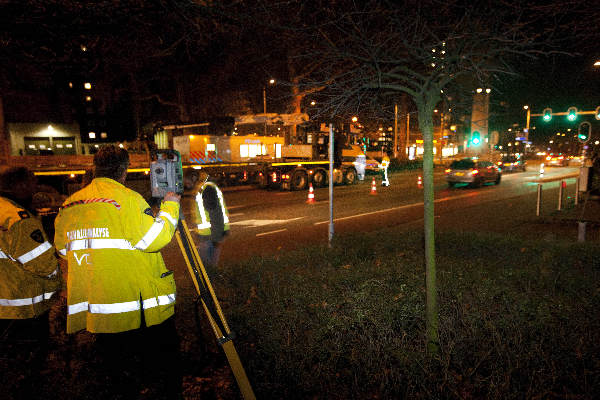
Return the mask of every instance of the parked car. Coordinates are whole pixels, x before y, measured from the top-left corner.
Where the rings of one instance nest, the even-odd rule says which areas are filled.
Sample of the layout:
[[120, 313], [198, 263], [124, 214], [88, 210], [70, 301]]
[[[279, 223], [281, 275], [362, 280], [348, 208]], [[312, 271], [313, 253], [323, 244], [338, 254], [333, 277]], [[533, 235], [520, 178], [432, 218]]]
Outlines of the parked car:
[[377, 160], [367, 157], [366, 160], [366, 171], [370, 172], [374, 172], [378, 173], [380, 170], [380, 164]]
[[526, 161], [521, 157], [517, 157], [513, 155], [503, 156], [502, 160], [496, 163], [499, 168], [503, 171], [508, 171], [512, 172], [517, 171], [526, 171]]
[[552, 153], [548, 154], [543, 163], [547, 166], [557, 166], [564, 167], [568, 165], [568, 158], [566, 157], [562, 154], [555, 154]]
[[478, 187], [487, 182], [492, 182], [496, 184], [499, 184], [501, 180], [501, 170], [493, 163], [489, 161], [485, 161], [471, 158], [464, 158], [464, 159], [453, 161], [445, 171], [446, 180], [451, 188], [458, 183], [466, 183], [474, 187]]

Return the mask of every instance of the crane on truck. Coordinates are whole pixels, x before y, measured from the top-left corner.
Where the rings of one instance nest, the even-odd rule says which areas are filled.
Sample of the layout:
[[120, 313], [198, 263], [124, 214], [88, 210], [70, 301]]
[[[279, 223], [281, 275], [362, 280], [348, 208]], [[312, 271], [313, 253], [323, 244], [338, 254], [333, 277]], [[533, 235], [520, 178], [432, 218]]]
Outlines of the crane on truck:
[[[260, 136], [256, 134], [244, 135], [216, 135], [207, 133], [208, 122], [179, 125], [166, 125], [159, 127], [155, 136], [159, 147], [175, 149], [181, 154], [184, 173], [184, 187], [189, 190], [195, 186], [203, 171], [226, 184], [255, 184], [262, 188], [274, 188], [288, 190], [305, 190], [310, 183], [319, 188], [328, 182], [328, 162], [323, 154], [318, 154], [317, 146], [309, 144], [297, 145], [286, 144], [284, 135]], [[364, 177], [365, 156], [359, 146], [338, 146], [340, 154], [334, 173], [334, 184], [352, 184]]]

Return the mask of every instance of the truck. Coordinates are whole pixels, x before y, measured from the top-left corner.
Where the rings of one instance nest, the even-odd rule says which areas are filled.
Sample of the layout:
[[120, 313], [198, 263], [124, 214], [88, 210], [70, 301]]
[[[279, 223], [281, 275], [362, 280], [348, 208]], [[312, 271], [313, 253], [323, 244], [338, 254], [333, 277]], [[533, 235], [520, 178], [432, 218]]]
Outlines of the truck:
[[[264, 181], [260, 183], [262, 187], [279, 187], [285, 190], [305, 190], [310, 183], [315, 187], [324, 187], [329, 181], [329, 161], [315, 155], [315, 148], [311, 145], [288, 145], [282, 149], [282, 159], [272, 163], [265, 172]], [[364, 178], [366, 158], [358, 146], [346, 146], [342, 151], [342, 163], [333, 170], [333, 184], [338, 185], [351, 185]]]
[[[185, 132], [187, 128], [204, 126], [204, 124], [179, 125], [165, 126], [160, 129], [170, 140], [163, 140], [163, 146], [172, 141], [172, 148], [181, 154], [184, 171], [184, 187], [189, 190], [195, 186], [204, 172], [210, 175], [222, 184], [232, 185], [241, 184], [255, 184], [262, 188], [268, 188], [288, 190], [304, 190], [311, 184], [316, 187], [324, 186], [328, 181], [329, 162], [323, 154], [318, 154], [316, 146], [308, 144], [292, 145], [285, 145], [285, 136], [237, 135], [185, 134], [173, 135], [173, 131]], [[359, 146], [348, 146], [342, 150], [342, 162], [334, 171], [334, 184], [352, 184], [364, 177], [365, 156]]]

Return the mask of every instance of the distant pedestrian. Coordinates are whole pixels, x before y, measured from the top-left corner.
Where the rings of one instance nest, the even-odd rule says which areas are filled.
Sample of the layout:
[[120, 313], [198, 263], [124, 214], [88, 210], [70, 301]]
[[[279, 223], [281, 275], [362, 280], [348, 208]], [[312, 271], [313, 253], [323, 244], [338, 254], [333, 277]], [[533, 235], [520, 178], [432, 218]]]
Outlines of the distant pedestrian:
[[197, 226], [197, 233], [200, 240], [198, 247], [199, 252], [202, 262], [210, 277], [214, 277], [218, 270], [218, 263], [221, 251], [221, 245], [229, 231], [229, 215], [227, 210], [222, 192], [214, 182], [206, 181], [201, 187], [196, 196], [195, 221]]
[[25, 375], [25, 382], [9, 382], [20, 387], [20, 394], [4, 392], [10, 387], [3, 387], [3, 395], [27, 396], [27, 393], [33, 394], [40, 371], [44, 367], [48, 350], [49, 332], [49, 309], [52, 301], [58, 297], [60, 282], [58, 260], [39, 219], [30, 207], [37, 184], [36, 178], [26, 167], [13, 167], [0, 174], [0, 335], [2, 347], [1, 353], [4, 360], [21, 361], [19, 375]]
[[390, 159], [386, 153], [383, 158], [381, 163], [382, 175], [382, 186], [389, 186], [390, 184], [388, 177], [388, 168], [390, 164]]
[[55, 222], [56, 246], [60, 255], [68, 260], [67, 305], [67, 333], [74, 333], [84, 329], [95, 334], [97, 356], [110, 380], [110, 389], [126, 391], [125, 398], [138, 396], [141, 390], [159, 398], [178, 398], [181, 394], [181, 364], [179, 360], [179, 342], [174, 323], [175, 283], [172, 272], [167, 269], [159, 250], [170, 242], [178, 224], [180, 195], [170, 192], [166, 194], [156, 217], [141, 195], [125, 187], [129, 157], [127, 150], [111, 145], [102, 147], [94, 157], [94, 179], [64, 202]]

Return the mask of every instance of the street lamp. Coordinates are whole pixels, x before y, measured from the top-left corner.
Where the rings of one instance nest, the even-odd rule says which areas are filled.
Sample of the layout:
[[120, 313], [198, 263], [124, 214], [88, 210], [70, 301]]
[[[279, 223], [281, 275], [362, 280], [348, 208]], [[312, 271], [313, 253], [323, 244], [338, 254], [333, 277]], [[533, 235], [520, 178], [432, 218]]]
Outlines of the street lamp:
[[[264, 134], [266, 137], [267, 133], [267, 115], [266, 117], [267, 112], [266, 93], [266, 85], [264, 85], [263, 88], [263, 104], [264, 124]], [[267, 82], [271, 85], [275, 84], [275, 79], [272, 78]]]

